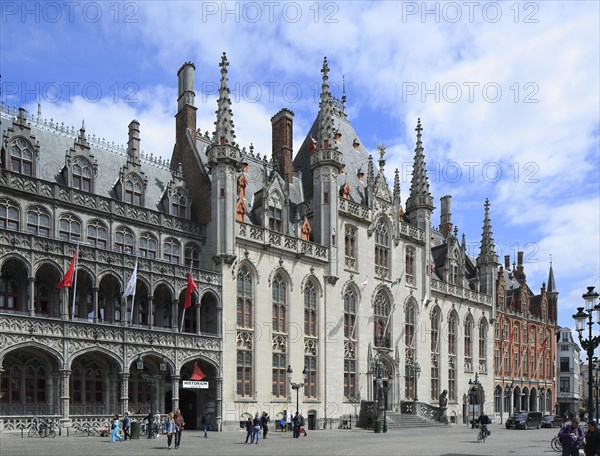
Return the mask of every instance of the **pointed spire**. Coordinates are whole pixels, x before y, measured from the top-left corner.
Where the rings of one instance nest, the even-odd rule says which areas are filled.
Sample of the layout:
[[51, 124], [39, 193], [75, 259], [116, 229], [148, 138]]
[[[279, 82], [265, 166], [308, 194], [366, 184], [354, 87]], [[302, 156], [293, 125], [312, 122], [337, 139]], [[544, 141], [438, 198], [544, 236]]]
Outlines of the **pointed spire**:
[[426, 172], [426, 166], [424, 154], [424, 149], [422, 145], [422, 128], [420, 118], [415, 129], [417, 133], [417, 139], [414, 158], [410, 195], [407, 201], [407, 213], [414, 209], [423, 208], [427, 209], [431, 211], [434, 209], [433, 202], [429, 189], [428, 178]]
[[229, 64], [226, 57], [226, 53], [223, 52], [220, 65], [221, 69], [221, 77], [219, 93], [218, 105], [216, 113], [217, 114], [215, 137], [217, 144], [224, 144], [235, 145], [235, 141], [234, 124], [232, 118], [231, 101], [229, 96], [230, 92], [227, 83], [228, 80], [227, 75], [227, 68]]
[[317, 150], [336, 148], [333, 114], [333, 104], [331, 94], [329, 91], [329, 85], [328, 78], [329, 69], [326, 56], [324, 57], [323, 65], [321, 71], [323, 75], [322, 78], [322, 90], [320, 98], [317, 131]]
[[400, 184], [399, 171], [397, 168], [395, 169], [394, 178], [393, 197], [395, 202], [400, 202], [401, 197], [400, 192]]
[[367, 175], [369, 185], [373, 185], [374, 181], [374, 172], [373, 159], [372, 155], [369, 155], [368, 164], [368, 177]]
[[346, 102], [346, 98], [345, 79], [345, 75], [342, 75], [343, 82], [342, 85], [342, 99], [341, 97], [342, 105], [342, 109], [345, 113]]
[[85, 133], [85, 122], [83, 118], [81, 127], [79, 131], [78, 142], [81, 144], [86, 144]]
[[557, 293], [557, 292], [554, 275], [553, 271], [552, 260], [550, 260], [550, 264], [548, 280], [547, 285], [547, 293]]
[[486, 198], [484, 205], [484, 221], [480, 246], [480, 254], [478, 260], [478, 264], [483, 264], [498, 263], [498, 256], [496, 255], [492, 229], [489, 214], [489, 210], [490, 204], [488, 199]]

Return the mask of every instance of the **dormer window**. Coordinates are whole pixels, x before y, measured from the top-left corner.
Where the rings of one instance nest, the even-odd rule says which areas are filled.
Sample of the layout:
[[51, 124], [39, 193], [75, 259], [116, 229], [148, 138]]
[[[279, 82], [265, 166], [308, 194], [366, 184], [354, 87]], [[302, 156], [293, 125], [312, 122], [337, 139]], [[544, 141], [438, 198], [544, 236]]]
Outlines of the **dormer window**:
[[90, 164], [87, 160], [82, 157], [76, 157], [73, 162], [72, 175], [72, 188], [83, 191], [88, 192], [92, 192], [92, 168]]
[[177, 189], [173, 194], [171, 204], [171, 215], [178, 217], [184, 218], [186, 217], [187, 199], [183, 193], [181, 189]]
[[11, 170], [14, 172], [29, 176], [33, 176], [33, 150], [29, 142], [21, 138], [17, 138], [12, 144], [10, 149], [11, 153]]
[[126, 179], [124, 185], [124, 202], [138, 206], [142, 206], [143, 184], [140, 178], [135, 174], [129, 174]]
[[280, 197], [276, 192], [270, 196], [269, 200], [268, 213], [268, 219], [269, 229], [275, 231], [281, 232], [283, 227], [283, 211]]

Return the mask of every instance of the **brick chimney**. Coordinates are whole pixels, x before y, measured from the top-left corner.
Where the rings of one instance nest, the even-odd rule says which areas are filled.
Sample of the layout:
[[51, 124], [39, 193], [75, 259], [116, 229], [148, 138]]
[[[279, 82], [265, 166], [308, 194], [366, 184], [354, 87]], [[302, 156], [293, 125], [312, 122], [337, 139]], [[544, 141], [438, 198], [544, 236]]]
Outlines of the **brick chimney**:
[[194, 105], [195, 96], [194, 87], [194, 75], [195, 67], [193, 63], [189, 62], [185, 62], [178, 71], [178, 111], [176, 115], [176, 146], [171, 163], [183, 163], [183, 150], [187, 141], [186, 136], [188, 129], [194, 137], [196, 134], [196, 113], [197, 109]]
[[510, 255], [505, 255], [504, 258], [504, 266], [506, 270], [510, 270]]
[[523, 258], [524, 252], [522, 251], [518, 251], [517, 254], [517, 273], [516, 273], [519, 280], [523, 280], [524, 278], [524, 274], [523, 270], [524, 270], [523, 262]]
[[139, 122], [135, 118], [130, 123], [128, 127], [128, 160], [134, 163], [139, 164], [140, 160], [140, 126]]
[[452, 232], [453, 225], [451, 219], [451, 195], [448, 195], [441, 197], [440, 227], [439, 228], [444, 237], [447, 239]]
[[271, 118], [272, 128], [272, 156], [274, 165], [280, 174], [287, 182], [291, 182], [293, 178], [293, 166], [292, 162], [293, 146], [293, 112], [284, 108]]

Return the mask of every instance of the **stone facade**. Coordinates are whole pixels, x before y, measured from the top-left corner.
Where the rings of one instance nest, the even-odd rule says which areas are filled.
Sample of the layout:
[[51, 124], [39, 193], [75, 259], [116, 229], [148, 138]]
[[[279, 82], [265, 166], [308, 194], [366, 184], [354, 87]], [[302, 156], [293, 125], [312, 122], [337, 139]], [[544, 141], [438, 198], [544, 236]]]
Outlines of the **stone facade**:
[[[227, 78], [229, 64], [224, 54], [220, 63], [221, 82], [213, 136], [196, 130], [193, 63], [185, 63], [178, 73], [179, 89], [174, 151], [170, 162], [142, 154], [143, 126], [131, 121], [127, 148], [117, 148], [87, 134], [83, 125], [80, 132], [2, 107], [2, 138], [0, 262], [2, 286], [0, 355], [3, 414], [25, 417], [34, 413], [57, 415], [66, 421], [130, 410], [158, 408], [163, 412], [180, 406], [191, 426], [206, 409], [217, 426], [237, 427], [248, 415], [267, 410], [273, 419], [299, 407], [311, 428], [344, 415], [357, 415], [362, 403], [377, 401], [384, 409], [434, 416], [441, 392], [447, 390], [447, 418], [456, 423], [483, 409], [492, 414], [495, 379], [493, 361], [498, 266], [492, 234], [489, 202], [485, 201], [480, 254], [475, 259], [467, 255], [465, 239], [452, 224], [449, 196], [443, 197], [440, 226], [432, 226], [433, 199], [427, 178], [421, 121], [417, 121], [413, 176], [405, 206], [402, 202], [398, 170], [390, 188], [384, 173], [386, 161], [384, 144], [375, 164], [345, 114], [345, 96], [339, 101], [329, 93], [328, 62], [324, 60], [322, 93], [315, 121], [292, 161], [293, 112], [284, 109], [273, 117], [273, 159], [236, 143]], [[55, 289], [68, 267], [76, 249], [78, 254], [75, 300], [72, 288]], [[182, 385], [197, 364], [206, 376], [209, 390], [187, 390]], [[132, 318], [131, 299], [121, 295], [137, 263], [137, 285]], [[183, 311], [188, 272], [199, 286], [190, 309]], [[39, 382], [32, 390], [24, 372], [34, 372]]]

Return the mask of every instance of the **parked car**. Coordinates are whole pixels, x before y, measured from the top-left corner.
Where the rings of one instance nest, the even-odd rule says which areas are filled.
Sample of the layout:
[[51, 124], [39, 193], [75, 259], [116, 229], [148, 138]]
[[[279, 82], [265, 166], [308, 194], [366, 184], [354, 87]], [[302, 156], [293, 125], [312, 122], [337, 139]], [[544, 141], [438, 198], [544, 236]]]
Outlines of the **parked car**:
[[559, 427], [563, 425], [564, 421], [563, 417], [559, 415], [546, 415], [542, 417], [541, 427], [544, 427], [551, 428], [555, 427]]
[[506, 428], [509, 429], [513, 427], [517, 429], [524, 429], [526, 430], [532, 428], [540, 429], [542, 421], [542, 416], [541, 412], [518, 412], [512, 416], [507, 419], [506, 424]]

